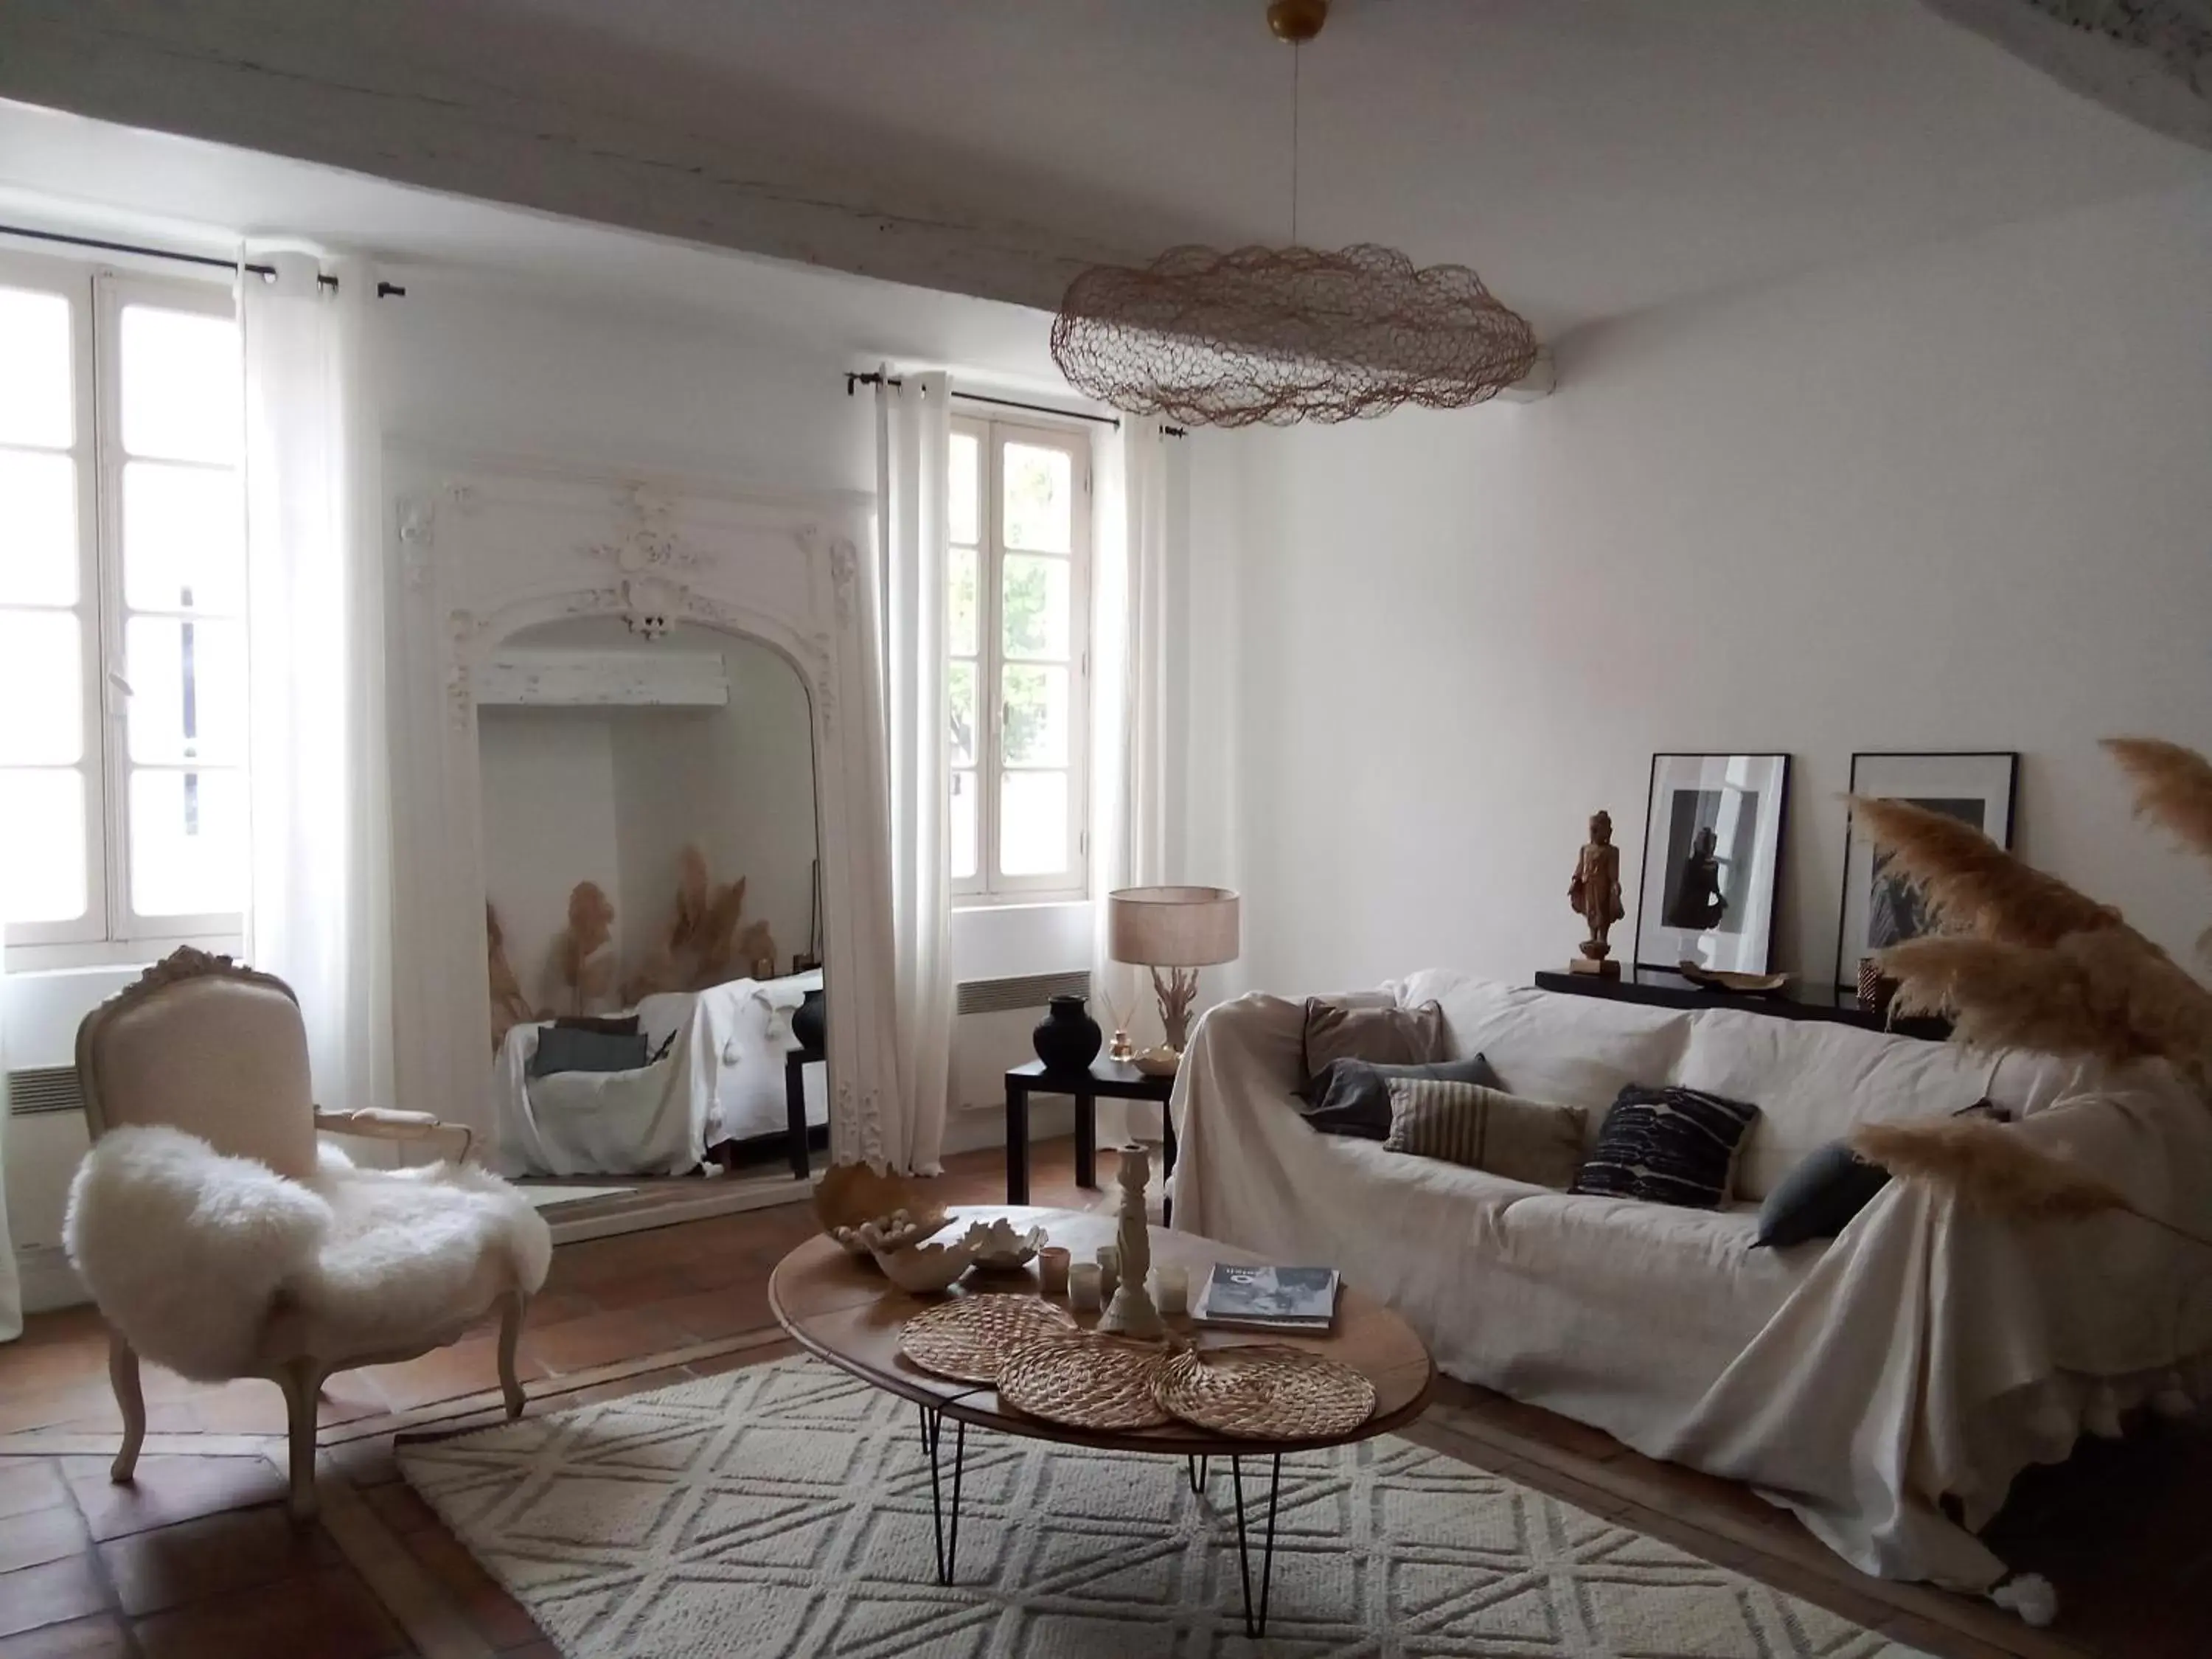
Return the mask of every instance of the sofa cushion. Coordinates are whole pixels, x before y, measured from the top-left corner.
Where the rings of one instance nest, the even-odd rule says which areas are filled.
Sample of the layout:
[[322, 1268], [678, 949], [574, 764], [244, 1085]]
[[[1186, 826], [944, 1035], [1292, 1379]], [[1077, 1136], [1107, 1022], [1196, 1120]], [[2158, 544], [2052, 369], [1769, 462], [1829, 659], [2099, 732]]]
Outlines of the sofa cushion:
[[648, 1064], [647, 1039], [636, 1032], [626, 1035], [554, 1026], [542, 1030], [526, 1070], [532, 1079], [572, 1072], [609, 1073], [637, 1069]]
[[1760, 1113], [1757, 1106], [1686, 1088], [1631, 1086], [1624, 1088], [1607, 1113], [1597, 1144], [1573, 1181], [1574, 1194], [1628, 1198], [1691, 1208], [1713, 1209], [1729, 1201], [1735, 1164], [1745, 1139]]
[[1700, 1091], [1759, 1103], [1762, 1119], [1745, 1149], [1736, 1190], [1742, 1197], [1763, 1199], [1808, 1155], [1832, 1140], [1845, 1138], [1857, 1122], [1951, 1114], [1991, 1091], [1994, 1061], [1956, 1045], [1895, 1036], [1831, 1022], [1789, 1019], [1730, 1009], [1697, 1013], [1680, 1072], [1671, 1080]]
[[1563, 1191], [1572, 1180], [1583, 1158], [1585, 1114], [1582, 1109], [1525, 1100], [1484, 1085], [1418, 1077], [1397, 1077], [1388, 1081], [1392, 1118], [1384, 1148], [1486, 1170], [1515, 1180]]
[[1466, 1059], [1413, 1065], [1381, 1065], [1357, 1059], [1334, 1060], [1312, 1083], [1298, 1106], [1308, 1123], [1320, 1133], [1379, 1140], [1389, 1135], [1393, 1112], [1389, 1087], [1394, 1079], [1418, 1078], [1498, 1087], [1498, 1079], [1482, 1054]]
[[1846, 1142], [1838, 1140], [1817, 1149], [1799, 1163], [1767, 1195], [1760, 1209], [1758, 1244], [1769, 1247], [1785, 1247], [1814, 1240], [1834, 1238], [1890, 1180], [1889, 1171], [1859, 1157]]
[[1584, 1107], [1589, 1113], [1592, 1139], [1607, 1107], [1631, 1083], [1675, 1082], [1693, 1018], [1686, 1012], [1502, 985], [1444, 970], [1425, 970], [1393, 987], [1401, 1001], [1438, 1000], [1443, 1011], [1452, 1054], [1486, 1055], [1502, 1088], [1522, 1097]]
[[1420, 1064], [1449, 1058], [1442, 1011], [1433, 1000], [1413, 1007], [1400, 1007], [1394, 1002], [1376, 1006], [1365, 996], [1358, 998], [1313, 997], [1305, 1001], [1303, 1048], [1308, 1090], [1331, 1062], [1343, 1058], [1379, 1064]]

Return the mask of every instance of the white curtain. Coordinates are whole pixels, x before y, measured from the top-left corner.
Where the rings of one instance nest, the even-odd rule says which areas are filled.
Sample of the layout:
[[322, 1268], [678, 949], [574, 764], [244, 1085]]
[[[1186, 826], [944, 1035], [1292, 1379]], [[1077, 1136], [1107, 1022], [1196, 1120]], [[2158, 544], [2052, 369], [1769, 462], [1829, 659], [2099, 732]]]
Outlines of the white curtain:
[[[0, 925], [0, 1342], [19, 1338], [22, 1330], [21, 1290], [18, 1270], [8, 1220], [5, 1185], [7, 1142], [10, 1109], [8, 1085], [6, 953], [3, 925]], [[10, 810], [12, 803], [0, 801], [0, 811]]]
[[[1116, 1018], [1125, 1018], [1139, 1050], [1160, 1041], [1157, 1009], [1146, 969], [1110, 961], [1105, 895], [1116, 888], [1166, 881], [1169, 578], [1166, 441], [1156, 419], [1123, 416], [1119, 430], [1102, 429], [1095, 441], [1091, 881], [1095, 912], [1091, 1012], [1109, 1033]], [[1148, 1108], [1134, 1126], [1152, 1133]]]
[[[284, 978], [296, 992], [307, 1026], [317, 1103], [338, 1109], [392, 1105], [390, 822], [385, 693], [383, 542], [378, 461], [381, 438], [363, 349], [374, 276], [350, 261], [321, 268], [311, 256], [257, 256], [278, 268], [277, 280], [242, 279], [240, 311], [246, 364], [251, 810], [253, 848], [247, 960]], [[338, 277], [335, 290], [318, 282], [320, 268]]]
[[878, 577], [892, 881], [896, 1098], [878, 1105], [877, 1145], [864, 1144], [865, 1155], [901, 1171], [937, 1172], [949, 1089], [954, 985], [950, 949], [949, 811], [946, 608], [950, 424], [949, 382], [943, 374], [909, 374], [896, 386], [887, 372], [877, 389], [878, 468]]

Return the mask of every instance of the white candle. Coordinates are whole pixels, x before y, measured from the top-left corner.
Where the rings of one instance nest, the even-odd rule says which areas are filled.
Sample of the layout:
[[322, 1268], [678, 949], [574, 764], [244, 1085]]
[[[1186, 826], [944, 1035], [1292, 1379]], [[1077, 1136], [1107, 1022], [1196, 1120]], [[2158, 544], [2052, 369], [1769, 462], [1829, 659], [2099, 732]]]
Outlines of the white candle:
[[1073, 1263], [1070, 1268], [1068, 1291], [1071, 1307], [1079, 1312], [1096, 1312], [1102, 1307], [1102, 1277], [1100, 1267], [1095, 1263]]
[[1157, 1310], [1163, 1316], [1179, 1316], [1186, 1314], [1188, 1306], [1188, 1270], [1184, 1266], [1163, 1264], [1154, 1268], [1152, 1275], [1152, 1298]]
[[1068, 1291], [1071, 1260], [1071, 1251], [1065, 1247], [1048, 1246], [1040, 1250], [1038, 1256], [1042, 1292], [1048, 1297], [1066, 1295]]
[[1097, 1253], [1097, 1264], [1100, 1273], [1102, 1299], [1111, 1300], [1119, 1285], [1121, 1264], [1119, 1248], [1115, 1245], [1105, 1245], [1099, 1248]]

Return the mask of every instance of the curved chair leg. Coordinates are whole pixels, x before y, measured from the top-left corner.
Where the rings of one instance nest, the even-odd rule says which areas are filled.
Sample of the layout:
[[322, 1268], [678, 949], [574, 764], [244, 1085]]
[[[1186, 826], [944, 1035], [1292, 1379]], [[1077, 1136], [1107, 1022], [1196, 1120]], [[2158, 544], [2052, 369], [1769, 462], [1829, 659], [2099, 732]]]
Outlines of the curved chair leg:
[[289, 1512], [295, 1524], [313, 1520], [318, 1510], [314, 1473], [318, 1403], [322, 1376], [313, 1361], [301, 1358], [283, 1367], [276, 1378], [287, 1402], [289, 1461]]
[[118, 1485], [131, 1482], [146, 1430], [146, 1416], [140, 1376], [138, 1356], [119, 1333], [110, 1330], [108, 1373], [124, 1422], [123, 1443], [111, 1468], [111, 1480]]
[[515, 1290], [503, 1297], [498, 1357], [500, 1382], [508, 1419], [519, 1418], [526, 1406], [526, 1396], [516, 1375], [516, 1352], [528, 1299], [527, 1294]]

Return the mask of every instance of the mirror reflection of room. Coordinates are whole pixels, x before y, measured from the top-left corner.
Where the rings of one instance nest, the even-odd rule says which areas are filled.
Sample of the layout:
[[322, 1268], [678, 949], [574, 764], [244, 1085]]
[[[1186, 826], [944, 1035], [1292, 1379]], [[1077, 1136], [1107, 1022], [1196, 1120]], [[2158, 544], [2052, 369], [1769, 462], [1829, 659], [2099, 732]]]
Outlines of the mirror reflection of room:
[[[764, 643], [685, 623], [648, 639], [615, 617], [568, 619], [518, 631], [476, 675], [493, 1103], [505, 1173], [562, 1176], [722, 1175], [764, 1163], [804, 1167], [805, 1146], [794, 1146], [787, 1062], [795, 1053], [819, 1056], [820, 969], [814, 760], [808, 692], [793, 665]], [[795, 1069], [810, 1133], [827, 1123], [822, 1065], [803, 1062]]]

